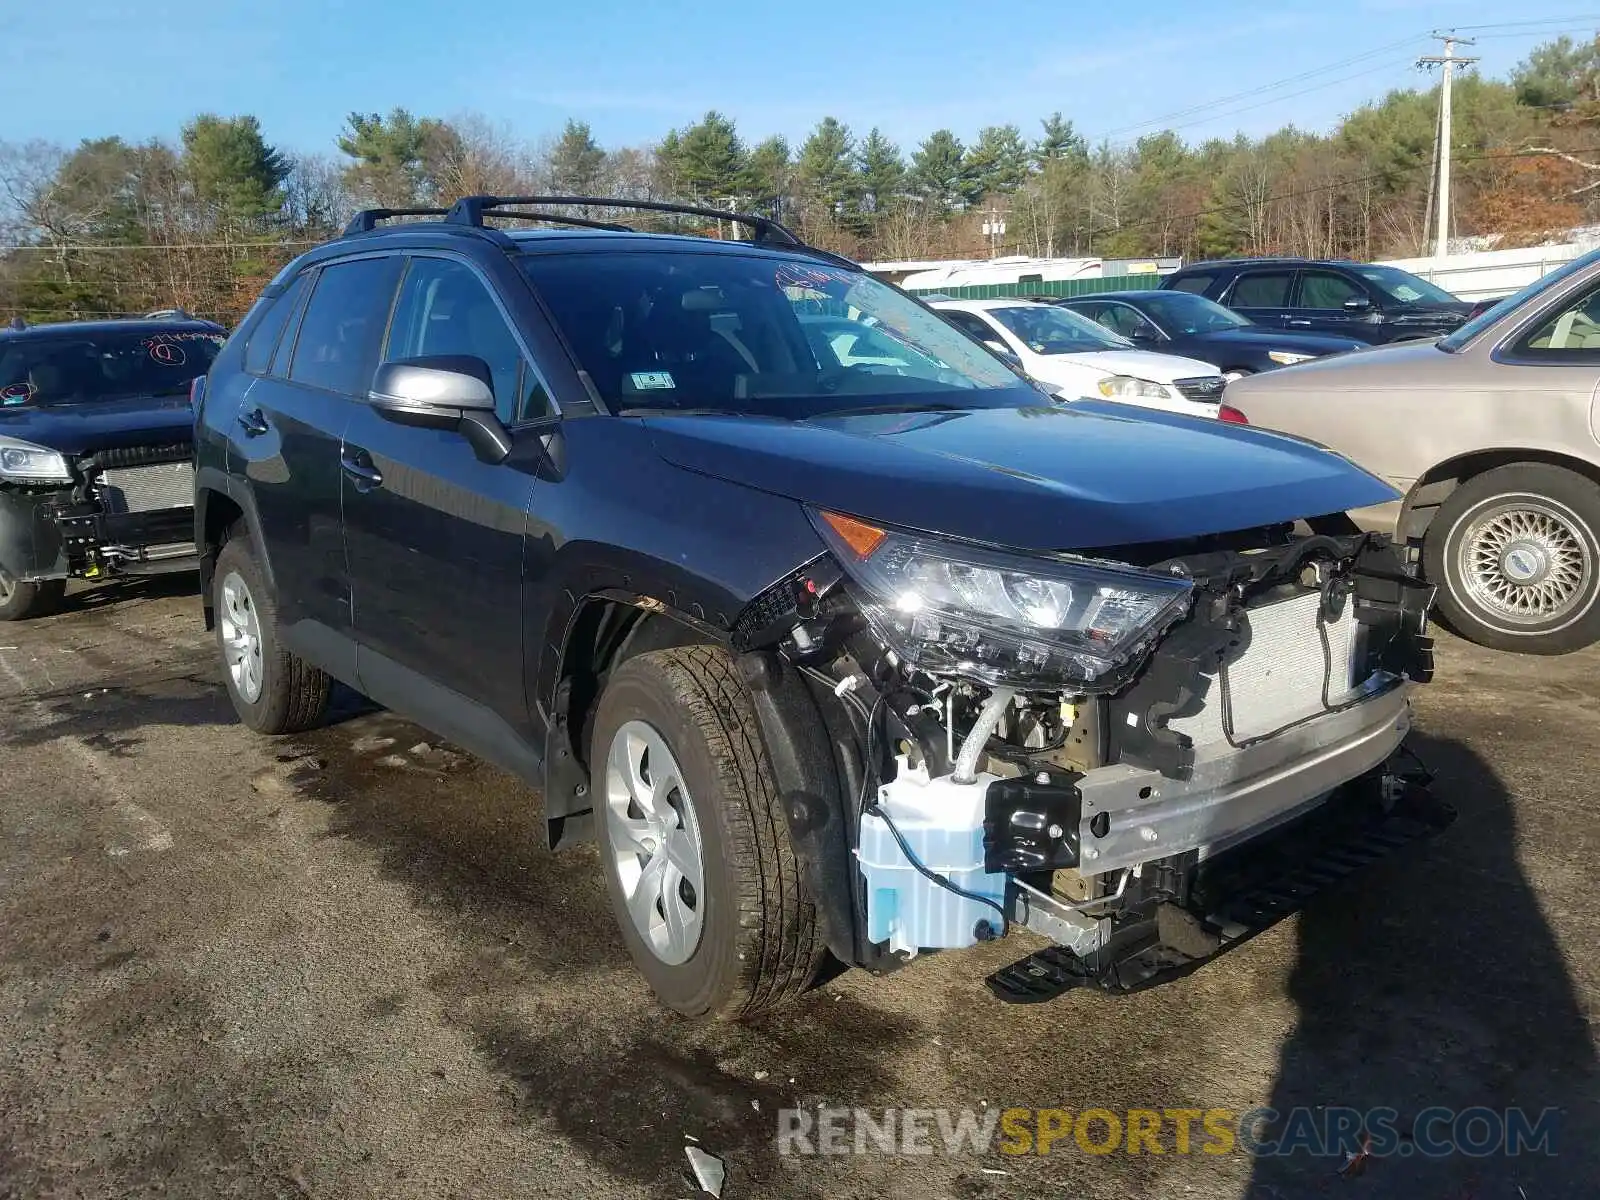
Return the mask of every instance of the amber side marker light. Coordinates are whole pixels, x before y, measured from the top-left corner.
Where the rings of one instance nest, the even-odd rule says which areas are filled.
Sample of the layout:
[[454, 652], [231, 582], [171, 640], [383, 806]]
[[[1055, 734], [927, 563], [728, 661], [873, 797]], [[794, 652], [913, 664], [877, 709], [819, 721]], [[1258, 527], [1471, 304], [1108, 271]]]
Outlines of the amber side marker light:
[[840, 514], [824, 511], [819, 514], [843, 541], [863, 560], [869, 557], [885, 539], [887, 531], [856, 519]]

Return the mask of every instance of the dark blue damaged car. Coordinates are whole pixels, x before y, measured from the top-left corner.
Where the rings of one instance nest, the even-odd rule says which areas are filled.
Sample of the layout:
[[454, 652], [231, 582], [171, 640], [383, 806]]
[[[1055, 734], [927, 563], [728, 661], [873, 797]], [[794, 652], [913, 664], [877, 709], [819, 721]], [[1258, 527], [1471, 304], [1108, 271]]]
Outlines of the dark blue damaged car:
[[194, 569], [191, 384], [209, 368], [226, 335], [220, 326], [180, 315], [168, 318], [12, 326], [0, 331], [0, 622], [44, 615], [60, 605], [69, 578], [100, 580], [118, 574], [145, 574]]
[[[320, 720], [336, 679], [524, 779], [556, 849], [595, 842], [614, 914], [631, 956], [663, 1002], [686, 1015], [746, 1015], [803, 993], [829, 957], [878, 973], [1026, 929], [1020, 960], [986, 980], [1000, 1001], [1038, 1002], [1080, 985], [1128, 991], [1190, 969], [1291, 912], [1320, 887], [1447, 822], [1406, 748], [1410, 688], [1430, 678], [1429, 598], [1413, 557], [1344, 515], [1392, 496], [1387, 485], [1319, 445], [1263, 431], [1047, 396], [930, 309], [763, 217], [596, 198], [465, 197], [447, 212], [368, 212], [277, 276], [196, 389], [195, 523], [206, 611], [240, 720], [265, 735], [297, 732]], [[734, 224], [743, 238], [697, 236]]]

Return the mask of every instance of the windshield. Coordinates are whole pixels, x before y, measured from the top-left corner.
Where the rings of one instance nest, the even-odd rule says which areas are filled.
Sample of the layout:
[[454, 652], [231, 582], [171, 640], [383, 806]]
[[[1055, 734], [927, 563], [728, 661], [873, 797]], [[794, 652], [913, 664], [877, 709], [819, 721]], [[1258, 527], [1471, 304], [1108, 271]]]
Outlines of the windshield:
[[0, 342], [0, 407], [94, 403], [135, 396], [185, 394], [193, 379], [207, 371], [225, 338], [221, 331], [179, 330], [152, 332], [148, 328], [26, 337]]
[[1600, 260], [1600, 250], [1596, 250], [1575, 259], [1523, 287], [1515, 293], [1500, 300], [1435, 343], [1438, 349], [1451, 353], [1457, 352], [1484, 331], [1514, 310], [1573, 275]]
[[1114, 333], [1090, 319], [1070, 310], [1047, 305], [1031, 305], [990, 309], [988, 313], [1035, 353], [1049, 355], [1131, 349], [1135, 343]]
[[861, 272], [810, 259], [676, 249], [613, 253], [525, 255], [523, 266], [603, 400], [616, 411], [709, 411], [790, 417], [887, 407], [907, 409], [1004, 406], [1037, 402], [1037, 394], [1003, 362], [910, 298]]
[[1159, 291], [1140, 298], [1143, 307], [1169, 335], [1180, 334], [1190, 335], [1251, 326], [1253, 322], [1226, 308], [1200, 295], [1179, 291]]
[[1459, 303], [1457, 297], [1429, 282], [1399, 268], [1377, 265], [1363, 265], [1355, 268], [1357, 274], [1375, 286], [1388, 297], [1401, 303]]

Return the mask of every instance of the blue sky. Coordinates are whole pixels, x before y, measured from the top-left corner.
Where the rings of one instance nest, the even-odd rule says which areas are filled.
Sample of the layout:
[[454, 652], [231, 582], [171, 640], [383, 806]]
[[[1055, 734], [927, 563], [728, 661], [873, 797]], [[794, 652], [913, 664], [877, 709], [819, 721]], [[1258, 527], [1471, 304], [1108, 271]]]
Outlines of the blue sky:
[[[1159, 124], [1174, 125], [1187, 140], [1271, 129], [1289, 121], [1316, 130], [1386, 89], [1423, 81], [1410, 60], [1429, 50], [1428, 29], [1516, 21], [1523, 27], [1481, 37], [1482, 69], [1500, 75], [1550, 31], [1599, 27], [1600, 0], [1524, 4], [1373, 0], [1268, 3], [1264, 0], [1147, 0], [1134, 5], [1073, 0], [887, 0], [774, 7], [667, 0], [518, 0], [446, 5], [420, 0], [220, 0], [180, 4], [165, 0], [0, 0], [0, 66], [14, 83], [0, 120], [0, 140], [170, 137], [195, 112], [256, 113], [273, 143], [295, 152], [330, 152], [346, 112], [406, 106], [418, 114], [444, 116], [475, 112], [529, 140], [558, 131], [568, 116], [587, 120], [606, 146], [645, 143], [715, 107], [735, 118], [748, 141], [779, 132], [797, 142], [821, 115], [834, 114], [861, 133], [878, 124], [908, 152], [930, 130], [946, 125], [968, 141], [982, 125], [1014, 121], [1033, 136], [1039, 117], [1059, 108], [1093, 139], [1129, 140]], [[1273, 92], [1201, 109], [1217, 99], [1348, 62]]]

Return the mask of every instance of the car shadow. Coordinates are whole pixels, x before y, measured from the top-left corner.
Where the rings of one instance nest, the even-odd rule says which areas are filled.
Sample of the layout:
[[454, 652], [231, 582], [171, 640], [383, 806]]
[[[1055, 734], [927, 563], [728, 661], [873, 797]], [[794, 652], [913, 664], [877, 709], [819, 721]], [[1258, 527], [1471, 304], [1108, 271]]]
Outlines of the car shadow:
[[116, 576], [104, 581], [71, 585], [63, 605], [63, 612], [88, 612], [169, 598], [199, 597], [199, 577], [197, 571], [182, 571], [163, 574], [143, 576]]
[[[1268, 1106], [1277, 1116], [1254, 1121], [1251, 1133], [1282, 1151], [1255, 1158], [1247, 1199], [1262, 1200], [1318, 1195], [1358, 1175], [1363, 1198], [1592, 1196], [1600, 1162], [1594, 1131], [1600, 1124], [1600, 1076], [1589, 1026], [1565, 957], [1518, 856], [1538, 863], [1536, 846], [1577, 844], [1584, 816], [1525, 801], [1521, 818], [1541, 827], [1530, 837], [1495, 771], [1467, 744], [1416, 732], [1409, 743], [1435, 773], [1434, 794], [1457, 809], [1459, 819], [1435, 843], [1399, 855], [1341, 888], [1338, 902], [1313, 902], [1299, 920], [1299, 954], [1288, 985], [1299, 1019], [1283, 1046]], [[1498, 1114], [1520, 1108], [1535, 1127], [1546, 1109], [1556, 1109], [1549, 1155], [1538, 1151], [1428, 1154], [1451, 1137], [1453, 1114], [1476, 1108]], [[1361, 1139], [1288, 1153], [1305, 1130], [1336, 1124], [1335, 1108], [1367, 1112], [1393, 1109], [1391, 1146]], [[1552, 886], [1564, 864], [1543, 860], [1541, 894], [1550, 905], [1562, 903]], [[1481, 1119], [1463, 1133], [1480, 1148], [1490, 1127]]]

